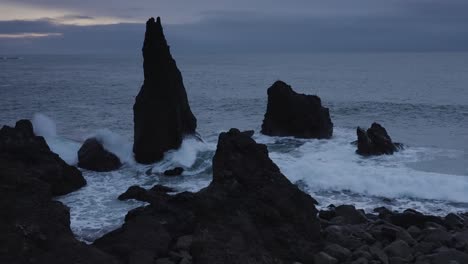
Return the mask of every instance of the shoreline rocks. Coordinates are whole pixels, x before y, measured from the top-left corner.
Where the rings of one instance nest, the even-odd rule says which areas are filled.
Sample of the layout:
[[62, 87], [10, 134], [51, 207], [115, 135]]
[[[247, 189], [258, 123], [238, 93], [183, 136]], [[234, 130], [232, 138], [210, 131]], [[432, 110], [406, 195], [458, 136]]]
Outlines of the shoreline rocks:
[[220, 135], [217, 148], [213, 161], [213, 179], [210, 185], [197, 193], [184, 192], [172, 196], [162, 191], [156, 192], [138, 189], [133, 197], [150, 202], [150, 205], [132, 210], [127, 215], [123, 226], [95, 241], [95, 246], [123, 260], [145, 256], [145, 261], [140, 263], [171, 263], [179, 263], [183, 260], [199, 263], [292, 263], [296, 261], [304, 263], [312, 263], [315, 253], [322, 243], [322, 238], [314, 199], [300, 190], [286, 178], [268, 156], [266, 145], [256, 143], [251, 137], [252, 133], [233, 129]]
[[19, 120], [14, 128], [5, 126], [0, 130], [0, 253], [0, 263], [46, 263], [50, 264], [61, 263], [117, 263], [113, 257], [93, 247], [76, 240], [70, 228], [70, 220], [69, 209], [60, 202], [52, 200], [53, 196], [66, 194], [84, 186], [86, 182], [77, 168], [68, 165], [56, 154], [51, 151], [43, 138], [34, 135], [31, 122], [27, 120]]
[[122, 165], [120, 159], [114, 154], [108, 151], [103, 147], [102, 143], [95, 138], [90, 138], [85, 141], [81, 147], [78, 152], [78, 166], [81, 168], [93, 171], [102, 172], [106, 172], [119, 169]]
[[144, 83], [136, 98], [133, 108], [134, 112], [134, 142], [133, 151], [137, 162], [145, 164], [153, 163], [162, 159], [165, 152], [169, 150], [179, 148], [185, 135], [194, 134], [197, 126], [197, 121], [190, 108], [181, 73], [177, 67], [176, 63], [172, 56], [163, 32], [159, 16], [156, 21], [152, 18], [147, 21], [145, 37], [143, 48], [144, 66]]
[[358, 126], [357, 131], [357, 138], [358, 136], [357, 144], [357, 148], [356, 153], [363, 156], [378, 155], [391, 154], [403, 148], [402, 144], [398, 143], [393, 143], [385, 128], [377, 123], [373, 123], [370, 128], [366, 131]]
[[333, 124], [330, 118], [329, 109], [322, 106], [321, 100], [318, 96], [301, 94], [297, 93], [288, 85], [281, 81], [276, 81], [268, 90], [268, 101], [267, 108], [262, 125], [261, 133], [270, 136], [292, 136], [300, 138], [308, 138], [327, 139], [332, 137], [333, 131]]

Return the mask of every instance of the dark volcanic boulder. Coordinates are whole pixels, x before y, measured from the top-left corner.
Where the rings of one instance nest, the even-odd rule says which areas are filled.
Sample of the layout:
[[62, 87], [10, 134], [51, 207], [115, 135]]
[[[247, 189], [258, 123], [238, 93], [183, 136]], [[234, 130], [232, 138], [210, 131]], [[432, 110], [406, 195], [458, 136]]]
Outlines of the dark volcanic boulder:
[[375, 155], [392, 154], [397, 151], [402, 147], [400, 143], [393, 143], [385, 128], [377, 123], [373, 123], [370, 128], [366, 131], [358, 127], [357, 130], [357, 138], [358, 136], [357, 145], [358, 148], [356, 152], [357, 153], [364, 156]]
[[43, 138], [34, 135], [31, 123], [27, 120], [20, 120], [14, 128], [4, 126], [0, 131], [0, 263], [97, 263], [116, 263], [115, 259], [97, 249], [76, 240], [70, 228], [70, 218], [68, 208], [61, 203], [52, 200], [52, 196], [67, 193], [77, 189], [86, 183], [79, 170], [68, 165], [50, 150]]
[[85, 169], [95, 171], [102, 172], [115, 170], [121, 167], [122, 164], [119, 158], [114, 154], [106, 150], [100, 142], [95, 138], [91, 138], [86, 140], [78, 152], [78, 166]]
[[245, 133], [232, 128], [229, 132], [220, 134], [217, 148], [213, 161], [213, 179], [210, 185], [197, 193], [184, 192], [172, 196], [160, 191], [148, 198], [148, 191], [134, 188], [133, 194], [127, 197], [135, 196], [151, 202], [148, 206], [135, 209], [127, 214], [124, 226], [97, 240], [95, 245], [105, 251], [118, 257], [124, 261], [144, 256], [148, 263], [166, 263], [170, 260], [176, 263], [191, 261], [198, 263], [290, 263], [297, 261], [304, 263], [312, 263], [322, 241], [319, 221], [314, 199], [300, 190], [286, 178], [268, 156], [266, 145], [256, 143], [250, 136], [250, 132]]
[[312, 95], [298, 94], [288, 85], [281, 81], [276, 81], [268, 90], [268, 99], [267, 110], [263, 122], [261, 132], [266, 135], [273, 136], [292, 136], [300, 138], [315, 138], [322, 139], [331, 137], [333, 133], [333, 124], [331, 121], [328, 108], [322, 107], [321, 100], [318, 96]]
[[175, 167], [174, 169], [170, 169], [163, 172], [165, 173], [162, 173], [166, 176], [177, 176], [181, 175], [184, 171], [185, 170], [181, 167]]
[[133, 149], [136, 161], [140, 163], [152, 163], [162, 159], [164, 152], [180, 147], [184, 134], [194, 134], [196, 127], [196, 119], [190, 109], [181, 73], [177, 67], [175, 60], [171, 56], [170, 51], [165, 38], [159, 17], [156, 22], [153, 18], [147, 21], [145, 39], [143, 46], [144, 68], [144, 83], [137, 97], [134, 106], [134, 144]]
[[37, 178], [47, 183], [51, 189], [52, 195], [62, 195], [78, 189], [86, 184], [85, 180], [78, 169], [65, 163], [59, 156], [51, 151], [43, 137], [35, 136], [33, 130], [32, 123], [28, 120], [19, 120], [14, 128], [5, 126], [0, 130], [0, 169], [9, 171], [13, 175], [25, 175]]

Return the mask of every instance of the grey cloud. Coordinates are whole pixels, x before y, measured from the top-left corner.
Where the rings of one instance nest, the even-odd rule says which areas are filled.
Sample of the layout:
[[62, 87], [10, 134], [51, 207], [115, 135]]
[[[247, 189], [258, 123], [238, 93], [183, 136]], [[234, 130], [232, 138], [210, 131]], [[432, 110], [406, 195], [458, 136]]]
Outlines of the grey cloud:
[[[376, 12], [348, 12], [344, 14], [329, 16], [317, 16], [309, 14], [281, 15], [260, 11], [225, 10], [201, 12], [202, 19], [197, 22], [178, 24], [166, 24], [166, 16], [162, 16], [168, 40], [176, 52], [285, 52], [358, 51], [468, 51], [468, 18], [463, 11], [468, 10], [468, 3], [457, 0], [448, 0], [445, 5], [435, 1], [411, 1], [387, 0], [392, 9]], [[47, 39], [35, 40], [37, 45], [28, 47], [46, 52], [48, 47], [55, 52], [99, 52], [104, 51], [139, 52], [143, 37], [145, 24], [123, 24], [103, 26], [89, 26], [83, 27], [56, 25], [46, 20], [39, 21], [20, 21], [0, 22], [0, 33], [29, 32], [53, 32], [64, 33], [61, 41]], [[14, 47], [18, 50], [21, 46], [10, 45]], [[340, 2], [331, 0], [331, 4]]]

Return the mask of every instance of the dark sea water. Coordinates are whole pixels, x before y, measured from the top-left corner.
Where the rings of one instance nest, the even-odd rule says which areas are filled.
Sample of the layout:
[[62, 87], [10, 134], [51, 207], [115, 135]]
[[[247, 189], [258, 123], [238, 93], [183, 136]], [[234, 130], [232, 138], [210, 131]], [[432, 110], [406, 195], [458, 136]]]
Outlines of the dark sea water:
[[[132, 156], [133, 116], [132, 107], [143, 80], [141, 54], [24, 56], [16, 60], [0, 60], [0, 124], [13, 125], [16, 120], [23, 118], [33, 119], [36, 133], [44, 136], [51, 148], [70, 164], [77, 164], [76, 151], [88, 136], [97, 136], [104, 140], [106, 148], [114, 152], [126, 163], [120, 171], [105, 173], [83, 172], [89, 185], [77, 192], [58, 198], [71, 208], [72, 228], [79, 238], [90, 241], [122, 224], [126, 211], [142, 204], [134, 201], [121, 202], [115, 198], [133, 184], [149, 187], [157, 183], [173, 186], [180, 190], [196, 191], [208, 184], [211, 178], [211, 162], [219, 132], [235, 127], [242, 129], [253, 129], [257, 132], [254, 138], [268, 146], [271, 158], [276, 162], [286, 176], [318, 200], [322, 206], [352, 203], [367, 210], [383, 205], [398, 210], [411, 208], [434, 214], [468, 210], [468, 53], [309, 54], [178, 55], [174, 51], [175, 58], [182, 73], [192, 109], [198, 120], [198, 130], [205, 142], [187, 138], [179, 150], [168, 153], [162, 162], [147, 166], [135, 164]], [[329, 107], [335, 127], [334, 137], [330, 140], [300, 140], [292, 138], [275, 138], [263, 136], [258, 133], [266, 108], [266, 89], [278, 78], [288, 83], [297, 91], [320, 96], [324, 105]], [[381, 122], [393, 139], [406, 145], [406, 149], [394, 155], [368, 158], [359, 157], [354, 153], [355, 147], [349, 143], [356, 140], [355, 130], [357, 126], [368, 127], [374, 121]], [[159, 174], [163, 171], [176, 165], [188, 168], [181, 178], [166, 179]]]

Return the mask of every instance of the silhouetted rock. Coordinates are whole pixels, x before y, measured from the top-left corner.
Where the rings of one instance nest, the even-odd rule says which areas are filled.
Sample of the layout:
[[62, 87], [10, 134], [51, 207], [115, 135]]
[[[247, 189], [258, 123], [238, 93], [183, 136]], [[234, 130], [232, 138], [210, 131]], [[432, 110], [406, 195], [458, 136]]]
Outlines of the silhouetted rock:
[[91, 138], [86, 140], [79, 150], [78, 153], [78, 166], [85, 169], [99, 172], [103, 172], [115, 170], [121, 167], [122, 164], [119, 158], [114, 154], [106, 150], [100, 142], [95, 138]]
[[167, 169], [164, 173], [165, 176], [177, 176], [181, 175], [184, 171], [185, 170], [181, 167], [176, 167], [176, 168], [168, 170]]
[[357, 145], [358, 148], [356, 152], [357, 153], [364, 156], [375, 155], [392, 154], [402, 148], [402, 145], [398, 143], [393, 143], [385, 128], [377, 123], [373, 123], [370, 128], [366, 131], [358, 127], [357, 130], [357, 138], [358, 136]]
[[139, 201], [148, 202], [154, 202], [158, 201], [161, 197], [167, 197], [167, 193], [170, 192], [174, 192], [175, 190], [169, 187], [168, 187], [161, 185], [156, 185], [151, 188], [152, 189], [147, 190], [139, 186], [133, 186], [129, 187], [125, 193], [121, 194], [118, 198], [120, 200], [125, 200], [134, 199]]
[[281, 81], [276, 81], [268, 90], [268, 99], [267, 110], [263, 122], [261, 132], [266, 135], [273, 136], [292, 136], [300, 138], [315, 138], [322, 139], [331, 137], [333, 133], [333, 124], [331, 121], [328, 108], [322, 107], [321, 100], [318, 96], [312, 95], [299, 94], [293, 91], [292, 87]]
[[51, 263], [116, 263], [114, 258], [101, 251], [76, 240], [70, 228], [70, 218], [68, 208], [58, 201], [53, 201], [51, 196], [65, 194], [77, 189], [86, 183], [79, 170], [68, 165], [51, 151], [43, 138], [35, 136], [31, 124], [28, 120], [17, 121], [15, 128], [4, 126], [0, 131], [0, 263]]
[[[95, 241], [96, 246], [124, 260], [132, 258], [138, 252], [151, 256], [150, 258], [178, 263], [184, 259], [190, 260], [194, 263], [289, 263], [296, 261], [304, 263], [312, 263], [321, 241], [320, 226], [314, 199], [300, 190], [287, 179], [270, 159], [265, 145], [256, 143], [251, 137], [251, 133], [232, 129], [228, 132], [220, 134], [217, 148], [213, 161], [213, 179], [210, 185], [197, 193], [184, 192], [175, 195], [157, 196], [149, 206], [138, 208], [129, 212], [122, 227]], [[190, 242], [182, 249], [178, 246], [180, 239], [190, 236]]]
[[65, 163], [58, 155], [52, 152], [43, 137], [35, 136], [31, 122], [28, 120], [19, 120], [14, 128], [5, 126], [0, 130], [0, 169], [7, 170], [13, 175], [24, 175], [40, 179], [48, 184], [53, 195], [62, 195], [78, 189], [86, 184], [85, 180], [78, 169]]
[[155, 21], [152, 17], [146, 24], [146, 30], [145, 39], [143, 47], [144, 66], [144, 83], [137, 97], [134, 106], [134, 144], [133, 149], [136, 161], [140, 163], [152, 163], [162, 159], [163, 155], [166, 151], [180, 147], [185, 134], [191, 134], [195, 132], [196, 126], [196, 119], [190, 109], [181, 74], [176, 65], [175, 61], [172, 57], [163, 32], [160, 20]]

